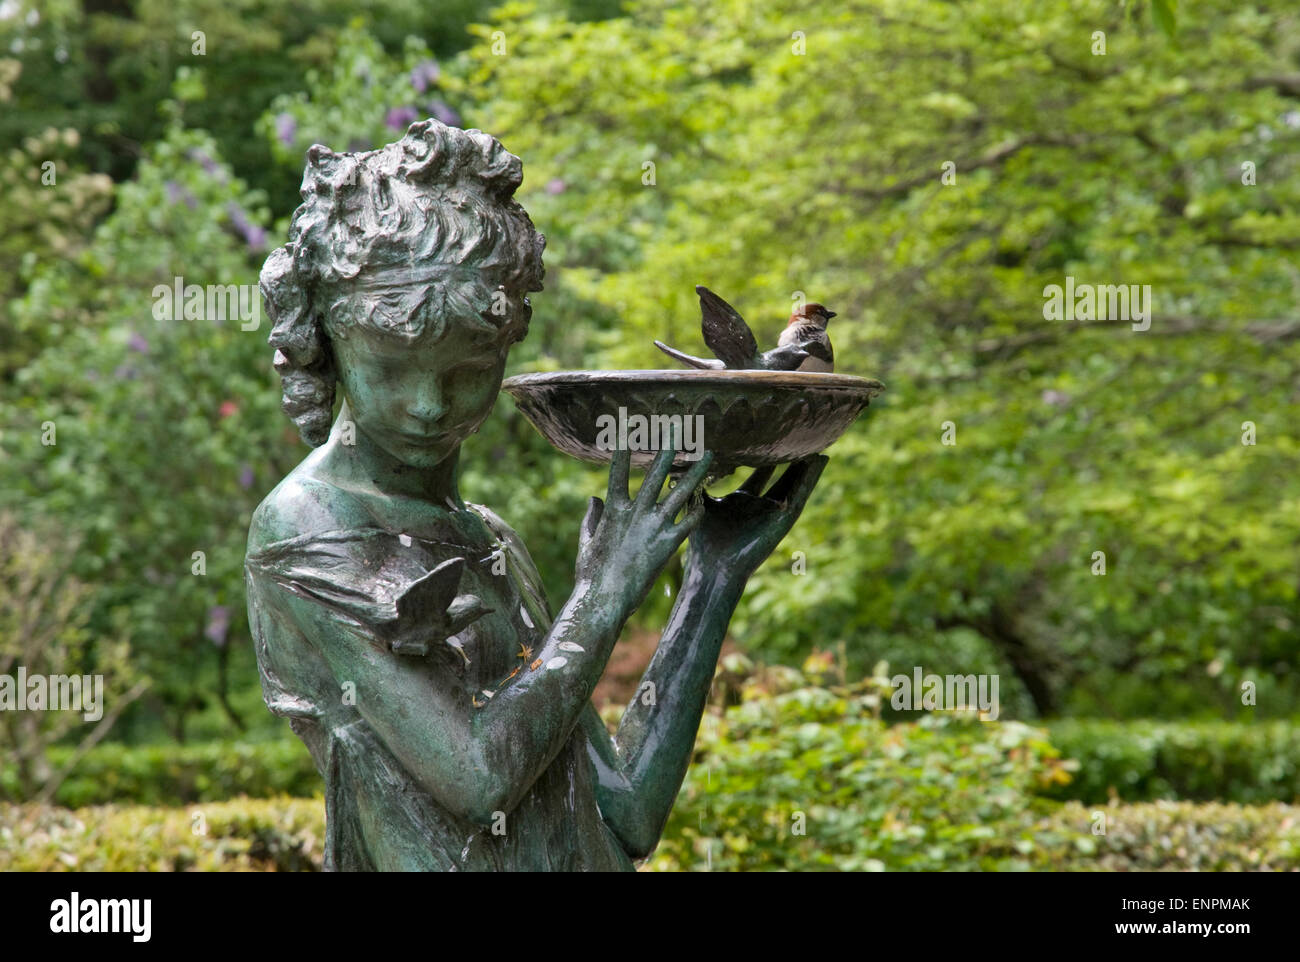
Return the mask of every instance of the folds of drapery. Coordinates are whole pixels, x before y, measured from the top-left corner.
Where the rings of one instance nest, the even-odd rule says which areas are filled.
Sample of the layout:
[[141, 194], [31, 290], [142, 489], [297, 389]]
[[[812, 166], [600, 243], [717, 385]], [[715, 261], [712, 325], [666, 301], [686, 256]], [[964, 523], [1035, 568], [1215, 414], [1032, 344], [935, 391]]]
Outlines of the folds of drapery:
[[[375, 526], [303, 535], [250, 552], [246, 564], [250, 617], [266, 701], [272, 711], [285, 716], [310, 750], [326, 784], [326, 869], [347, 871], [382, 870], [437, 871], [523, 869], [625, 869], [631, 866], [594, 805], [584, 741], [572, 738], [509, 818], [513, 830], [501, 836], [443, 810], [414, 780], [356, 709], [339, 705], [338, 684], [315, 643], [298, 628], [286, 602], [289, 595], [311, 602], [339, 631], [383, 648], [385, 627], [396, 618], [396, 599], [456, 546], [395, 534]], [[494, 539], [494, 560], [502, 561], [533, 624], [544, 632], [552, 621], [539, 574], [515, 533], [490, 510], [472, 504]], [[455, 654], [444, 654], [457, 669]]]

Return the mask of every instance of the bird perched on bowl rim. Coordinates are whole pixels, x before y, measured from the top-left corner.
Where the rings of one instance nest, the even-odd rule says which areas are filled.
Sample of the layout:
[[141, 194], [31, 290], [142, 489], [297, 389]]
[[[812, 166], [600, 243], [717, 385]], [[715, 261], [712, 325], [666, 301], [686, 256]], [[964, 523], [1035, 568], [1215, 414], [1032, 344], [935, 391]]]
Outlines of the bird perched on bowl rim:
[[752, 331], [741, 315], [723, 299], [702, 285], [695, 288], [700, 298], [703, 338], [717, 359], [703, 359], [677, 350], [659, 341], [654, 342], [660, 350], [687, 366], [709, 370], [738, 369], [829, 372], [833, 369], [833, 354], [825, 325], [835, 314], [816, 302], [807, 303], [795, 310], [775, 349], [760, 353]]
[[829, 373], [833, 372], [834, 366], [833, 350], [827, 330], [828, 322], [837, 314], [816, 302], [809, 302], [797, 308], [792, 314], [785, 329], [778, 340], [778, 346], [797, 345], [808, 353], [808, 357], [797, 367], [798, 371]]

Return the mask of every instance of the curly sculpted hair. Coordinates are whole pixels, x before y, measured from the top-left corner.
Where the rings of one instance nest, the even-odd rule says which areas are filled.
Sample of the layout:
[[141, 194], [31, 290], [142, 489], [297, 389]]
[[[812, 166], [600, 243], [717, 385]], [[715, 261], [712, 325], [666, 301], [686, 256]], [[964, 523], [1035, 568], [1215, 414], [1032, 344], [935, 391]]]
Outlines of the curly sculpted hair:
[[400, 336], [441, 338], [450, 318], [469, 325], [502, 350], [525, 336], [531, 311], [526, 292], [542, 290], [544, 238], [512, 196], [522, 181], [522, 163], [494, 138], [478, 130], [461, 130], [431, 119], [412, 124], [402, 140], [373, 151], [339, 154], [317, 144], [308, 151], [301, 205], [293, 216], [286, 245], [271, 253], [260, 274], [260, 286], [273, 327], [269, 339], [283, 387], [283, 408], [308, 444], [319, 447], [329, 436], [336, 381], [330, 338], [347, 336], [348, 328], [362, 324]]

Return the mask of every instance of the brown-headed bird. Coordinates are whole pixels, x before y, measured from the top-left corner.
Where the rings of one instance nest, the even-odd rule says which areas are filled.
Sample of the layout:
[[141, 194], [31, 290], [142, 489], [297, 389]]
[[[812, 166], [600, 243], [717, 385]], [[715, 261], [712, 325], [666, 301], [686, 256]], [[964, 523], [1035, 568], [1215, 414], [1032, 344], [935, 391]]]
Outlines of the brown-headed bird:
[[696, 357], [674, 349], [659, 341], [654, 342], [664, 353], [690, 367], [715, 370], [734, 369], [829, 372], [833, 370], [833, 353], [826, 329], [827, 321], [836, 314], [817, 303], [807, 303], [792, 314], [776, 348], [760, 353], [752, 331], [739, 313], [724, 300], [703, 286], [696, 286], [702, 312], [702, 332], [706, 344], [715, 355], [717, 360]]

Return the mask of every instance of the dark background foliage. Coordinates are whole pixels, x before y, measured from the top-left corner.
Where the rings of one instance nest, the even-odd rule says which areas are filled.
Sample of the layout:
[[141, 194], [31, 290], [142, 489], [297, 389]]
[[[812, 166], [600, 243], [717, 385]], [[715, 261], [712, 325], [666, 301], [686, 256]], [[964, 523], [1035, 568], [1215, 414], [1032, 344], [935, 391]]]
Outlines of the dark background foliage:
[[[0, 501], [45, 548], [40, 560], [12, 559], [0, 604], [40, 606], [36, 582], [75, 585], [80, 604], [65, 628], [86, 666], [129, 641], [132, 682], [147, 683], [108, 738], [127, 745], [286, 740], [287, 731], [263, 709], [244, 611], [242, 555], [251, 509], [306, 451], [282, 415], [263, 324], [155, 319], [153, 289], [161, 283], [254, 284], [263, 258], [284, 238], [308, 145], [363, 149], [393, 140], [424, 115], [492, 132], [526, 163], [521, 200], [548, 237], [546, 289], [509, 371], [662, 366], [652, 338], [698, 347], [696, 282], [719, 290], [770, 340], [797, 291], [832, 306], [839, 371], [882, 378], [888, 391], [838, 445], [805, 517], [752, 583], [732, 627], [736, 645], [759, 663], [796, 666], [833, 656], [844, 679], [866, 677], [879, 660], [905, 671], [999, 674], [1004, 719], [1083, 721], [1052, 730], [1077, 756], [1126, 758], [1123, 777], [1101, 761], [1056, 793], [1096, 802], [1119, 780], [1137, 797], [1285, 799], [1296, 771], [1289, 741], [1236, 729], [1300, 712], [1297, 644], [1300, 523], [1300, 271], [1300, 13], [1282, 3], [1073, 3], [736, 0], [684, 7], [666, 0], [539, 2], [99, 0], [5, 1], [0, 16]], [[577, 523], [602, 474], [553, 452], [506, 399], [463, 453], [465, 496], [492, 506], [523, 534], [557, 603], [569, 590]], [[1044, 318], [1044, 287], [1077, 283], [1151, 285], [1151, 324]], [[1241, 744], [1240, 786], [1215, 796], [1184, 772]], [[639, 614], [634, 632], [657, 632], [672, 601], [676, 568]], [[1194, 737], [1122, 724], [1132, 718], [1206, 723]]]

